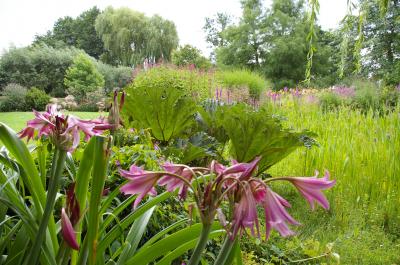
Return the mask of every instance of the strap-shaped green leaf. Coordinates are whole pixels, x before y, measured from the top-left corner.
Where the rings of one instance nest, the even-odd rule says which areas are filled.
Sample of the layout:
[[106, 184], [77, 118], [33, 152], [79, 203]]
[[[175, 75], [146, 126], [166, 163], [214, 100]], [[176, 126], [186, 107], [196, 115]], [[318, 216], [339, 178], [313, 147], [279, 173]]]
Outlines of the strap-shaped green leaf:
[[[156, 242], [149, 247], [139, 250], [132, 258], [127, 261], [126, 265], [143, 265], [147, 264], [152, 261], [156, 260], [157, 258], [165, 256], [169, 252], [174, 250], [183, 244], [186, 244], [187, 242], [194, 241], [193, 245], [187, 245], [188, 249], [193, 248], [196, 244], [197, 239], [199, 236], [202, 228], [202, 224], [198, 223], [184, 229], [178, 231]], [[214, 223], [212, 227], [213, 231], [220, 229], [219, 223]]]

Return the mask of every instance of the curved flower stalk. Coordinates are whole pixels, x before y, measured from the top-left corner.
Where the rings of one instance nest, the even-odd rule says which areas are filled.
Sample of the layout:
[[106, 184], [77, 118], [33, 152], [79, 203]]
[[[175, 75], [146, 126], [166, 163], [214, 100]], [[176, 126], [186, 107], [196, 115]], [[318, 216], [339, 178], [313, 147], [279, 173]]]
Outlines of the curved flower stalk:
[[[169, 163], [163, 165], [164, 171], [156, 172], [146, 171], [133, 165], [129, 171], [120, 170], [120, 174], [130, 180], [128, 184], [122, 187], [121, 191], [127, 194], [134, 194], [138, 195], [134, 204], [135, 208], [147, 194], [155, 195], [155, 185], [165, 186], [168, 192], [179, 190], [179, 197], [185, 200], [187, 191], [192, 191], [199, 212], [203, 227], [198, 243], [188, 264], [195, 265], [199, 263], [201, 255], [206, 245], [211, 225], [217, 215], [222, 224], [227, 231], [228, 235], [215, 264], [224, 264], [236, 239], [240, 238], [249, 229], [252, 236], [260, 237], [259, 221], [257, 211], [257, 206], [264, 207], [266, 227], [266, 239], [268, 239], [272, 229], [276, 229], [283, 237], [295, 234], [288, 225], [300, 225], [287, 211], [292, 206], [282, 197], [273, 191], [269, 185], [270, 182], [279, 180], [288, 181], [294, 185], [310, 204], [313, 210], [315, 201], [327, 210], [330, 205], [321, 191], [335, 185], [335, 180], [329, 180], [329, 174], [327, 170], [323, 178], [318, 178], [317, 174], [313, 177], [290, 177], [272, 178], [265, 181], [253, 176], [262, 157], [258, 157], [249, 163], [238, 163], [232, 160], [232, 165], [227, 167], [216, 161], [212, 162], [209, 168], [192, 168], [188, 166]], [[223, 206], [232, 208], [225, 213], [233, 213], [232, 216], [226, 216], [222, 210]], [[207, 182], [204, 177], [200, 173], [209, 173]]]

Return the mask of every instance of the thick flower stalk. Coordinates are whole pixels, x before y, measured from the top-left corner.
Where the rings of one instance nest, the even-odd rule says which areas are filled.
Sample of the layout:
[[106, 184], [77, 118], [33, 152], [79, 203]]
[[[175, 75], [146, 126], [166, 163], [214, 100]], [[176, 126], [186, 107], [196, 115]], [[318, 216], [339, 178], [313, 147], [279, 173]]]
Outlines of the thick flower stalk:
[[[214, 160], [208, 168], [195, 168], [184, 165], [178, 165], [170, 163], [166, 163], [162, 166], [165, 171], [151, 172], [133, 165], [129, 171], [120, 170], [120, 174], [131, 181], [120, 189], [126, 194], [138, 195], [134, 204], [135, 208], [146, 195], [156, 195], [155, 185], [164, 186], [170, 192], [178, 190], [180, 199], [186, 199], [188, 191], [192, 192], [199, 212], [203, 227], [198, 243], [188, 264], [197, 265], [200, 261], [201, 254], [205, 248], [212, 224], [217, 216], [228, 234], [218, 257], [214, 264], [224, 264], [235, 241], [249, 230], [251, 235], [260, 238], [260, 227], [257, 207], [262, 207], [264, 211], [266, 239], [269, 238], [271, 230], [275, 228], [283, 237], [295, 234], [288, 225], [300, 225], [287, 211], [291, 206], [285, 199], [271, 189], [270, 183], [274, 181], [287, 181], [293, 184], [308, 202], [313, 210], [316, 202], [326, 209], [330, 208], [329, 203], [321, 191], [330, 188], [335, 184], [335, 180], [330, 180], [328, 170], [323, 178], [317, 178], [318, 174], [312, 177], [288, 177], [272, 178], [265, 180], [254, 177], [261, 156], [248, 163], [239, 163], [233, 160], [231, 166], [227, 167]], [[232, 208], [225, 213], [234, 213], [229, 216], [223, 212], [223, 208]], [[208, 173], [208, 177], [204, 178], [203, 173]]]
[[[57, 105], [49, 105], [44, 113], [40, 113], [34, 110], [35, 118], [27, 122], [27, 127], [20, 132], [20, 138], [27, 137], [28, 141], [34, 137], [37, 131], [38, 137], [46, 136], [50, 141], [56, 147], [54, 152], [48, 188], [46, 203], [44, 211], [32, 249], [24, 264], [37, 264], [40, 254], [42, 243], [45, 237], [48, 224], [53, 212], [56, 196], [59, 190], [59, 185], [64, 168], [67, 152], [71, 152], [75, 150], [79, 144], [81, 131], [85, 136], [85, 140], [89, 139], [93, 136], [102, 133], [103, 131], [112, 127], [105, 120], [101, 118], [94, 120], [83, 120], [71, 115], [66, 116], [57, 110]], [[70, 241], [72, 247], [76, 248], [69, 235], [71, 221], [68, 220], [68, 217], [64, 210], [62, 213], [62, 233], [67, 240]]]

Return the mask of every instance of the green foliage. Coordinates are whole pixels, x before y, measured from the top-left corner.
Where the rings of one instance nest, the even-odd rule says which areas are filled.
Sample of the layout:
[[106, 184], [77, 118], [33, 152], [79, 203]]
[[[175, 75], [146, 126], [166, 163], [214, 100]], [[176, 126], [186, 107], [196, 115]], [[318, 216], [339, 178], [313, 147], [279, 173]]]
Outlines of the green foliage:
[[126, 89], [127, 94], [124, 111], [125, 115], [132, 121], [136, 128], [150, 128], [152, 133], [153, 137], [160, 141], [167, 142], [180, 135], [194, 123], [194, 115], [196, 112], [196, 106], [193, 100], [187, 96], [182, 88], [172, 86], [168, 83], [161, 83], [155, 82], [149, 82], [153, 85], [149, 85], [144, 82], [135, 83]]
[[324, 93], [320, 95], [319, 99], [321, 108], [325, 111], [330, 111], [338, 109], [342, 104], [343, 106], [343, 100], [337, 94], [330, 92], [324, 92]]
[[90, 58], [83, 54], [79, 54], [74, 60], [72, 65], [67, 69], [64, 81], [65, 86], [68, 87], [68, 92], [74, 96], [79, 101], [85, 98], [87, 93], [92, 92], [104, 86], [104, 80], [103, 76], [99, 73], [90, 59]]
[[172, 56], [172, 63], [178, 66], [188, 66], [193, 65], [198, 68], [201, 69], [209, 69], [211, 66], [211, 62], [201, 54], [200, 50], [190, 45], [186, 45], [182, 47], [181, 47], [177, 50], [173, 51]]
[[125, 86], [131, 82], [132, 76], [132, 68], [128, 67], [120, 66], [117, 67], [102, 63], [103, 62], [97, 61], [95, 64], [97, 69], [101, 74], [104, 78], [105, 83], [104, 84], [105, 91], [107, 94], [113, 91], [116, 87], [121, 88], [125, 87]]
[[309, 137], [306, 132], [302, 133], [295, 133], [282, 127], [278, 119], [273, 117], [264, 108], [257, 111], [243, 104], [239, 104], [234, 106], [221, 107], [217, 115], [219, 122], [224, 129], [230, 140], [230, 153], [233, 158], [240, 162], [247, 162], [251, 161], [258, 156], [262, 157], [258, 165], [260, 174], [284, 158], [299, 147], [303, 145], [303, 141]]
[[314, 24], [318, 7], [317, 2], [313, 2], [312, 7], [311, 22], [307, 17], [304, 8], [304, 1], [282, 0], [273, 1], [271, 9], [265, 9], [260, 1], [252, 0], [242, 1], [242, 15], [238, 24], [227, 26], [225, 19], [208, 19], [205, 28], [210, 42], [215, 49], [217, 65], [221, 67], [228, 66], [239, 68], [243, 67], [262, 72], [266, 78], [271, 79], [276, 90], [286, 87], [293, 87], [303, 81], [307, 69], [307, 80], [313, 84], [318, 82], [319, 86], [329, 86], [335, 81], [336, 71], [335, 57], [337, 53], [335, 49], [337, 44], [333, 45], [336, 40], [330, 34]]
[[74, 48], [67, 48], [57, 49], [43, 45], [41, 46], [37, 46], [22, 48], [12, 48], [1, 57], [0, 62], [0, 86], [3, 87], [9, 83], [18, 83], [27, 87], [36, 87], [43, 88], [46, 93], [49, 93], [55, 96], [65, 96], [65, 87], [63, 81], [66, 70], [72, 63], [74, 57], [80, 53], [80, 51]]
[[98, 36], [95, 30], [95, 21], [97, 17], [101, 12], [96, 6], [83, 12], [76, 18], [72, 18], [68, 16], [58, 19], [55, 23], [52, 30], [43, 35], [36, 36], [34, 43], [38, 44], [43, 43], [49, 46], [56, 48], [67, 46], [73, 46], [84, 51], [91, 56], [97, 59], [105, 52], [102, 41]]
[[225, 87], [229, 89], [238, 89], [243, 87], [248, 88], [251, 96], [258, 99], [263, 91], [266, 89], [267, 84], [266, 80], [257, 73], [246, 70], [234, 70], [230, 71], [220, 71], [217, 73], [217, 77], [220, 83]]
[[35, 109], [35, 110], [39, 111], [43, 111], [50, 100], [50, 96], [47, 95], [44, 91], [34, 87], [30, 88], [32, 89], [29, 89], [25, 97], [25, 101], [27, 110]]
[[127, 8], [123, 8], [115, 9], [109, 6], [104, 12], [97, 17], [95, 25], [96, 31], [101, 38], [107, 51], [102, 57], [102, 61], [112, 64], [130, 66], [142, 63], [145, 58], [154, 61], [158, 61], [162, 58], [166, 60], [170, 59], [172, 50], [176, 48], [178, 44], [178, 39], [176, 29], [173, 22], [164, 19], [157, 15], [149, 18], [143, 14]]
[[27, 89], [19, 84], [11, 83], [6, 86], [2, 92], [2, 95], [6, 97], [5, 100], [0, 103], [0, 111], [6, 112], [9, 111], [25, 111], [27, 107], [26, 103], [25, 102], [25, 98], [27, 95]]
[[379, 111], [380, 107], [381, 107], [380, 102], [379, 95], [377, 90], [376, 87], [372, 86], [366, 86], [356, 90], [356, 92], [355, 96], [353, 100], [353, 106], [361, 110], [365, 113], [366, 113], [371, 109], [374, 111]]
[[180, 90], [187, 96], [192, 97], [196, 100], [202, 100], [210, 97], [215, 87], [215, 81], [214, 76], [210, 73], [183, 68], [184, 69], [178, 69], [174, 67], [167, 66], [154, 67], [145, 71], [139, 72], [135, 78], [133, 84], [134, 87], [163, 88], [167, 88], [168, 87]]

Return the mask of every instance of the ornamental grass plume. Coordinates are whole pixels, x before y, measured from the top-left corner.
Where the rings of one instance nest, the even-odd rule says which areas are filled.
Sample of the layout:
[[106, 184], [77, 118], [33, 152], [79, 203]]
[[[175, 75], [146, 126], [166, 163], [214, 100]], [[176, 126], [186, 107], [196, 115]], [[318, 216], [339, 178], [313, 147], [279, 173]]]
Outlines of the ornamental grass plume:
[[287, 181], [293, 184], [308, 202], [313, 210], [315, 201], [327, 210], [330, 205], [321, 191], [330, 188], [335, 184], [335, 180], [329, 180], [329, 172], [326, 170], [324, 178], [318, 178], [318, 174], [312, 177], [280, 177], [263, 180], [254, 176], [261, 157], [256, 157], [253, 161], [246, 163], [239, 163], [233, 160], [231, 166], [225, 166], [217, 161], [213, 161], [208, 168], [198, 168], [169, 163], [163, 164], [164, 171], [146, 171], [133, 165], [129, 171], [120, 170], [120, 174], [129, 180], [129, 183], [122, 187], [121, 191], [127, 194], [137, 194], [138, 196], [134, 204], [135, 208], [147, 194], [155, 195], [155, 186], [165, 186], [168, 192], [179, 190], [179, 197], [185, 200], [188, 191], [192, 192], [203, 226], [201, 234], [196, 247], [188, 264], [199, 264], [201, 254], [206, 245], [211, 226], [217, 216], [228, 235], [219, 255], [214, 264], [223, 264], [235, 241], [249, 230], [251, 235], [260, 238], [260, 226], [257, 208], [259, 206], [264, 209], [266, 227], [265, 228], [267, 240], [273, 228], [283, 236], [289, 236], [295, 234], [288, 225], [300, 225], [285, 209], [292, 206], [282, 197], [271, 189], [270, 183], [274, 181]]

